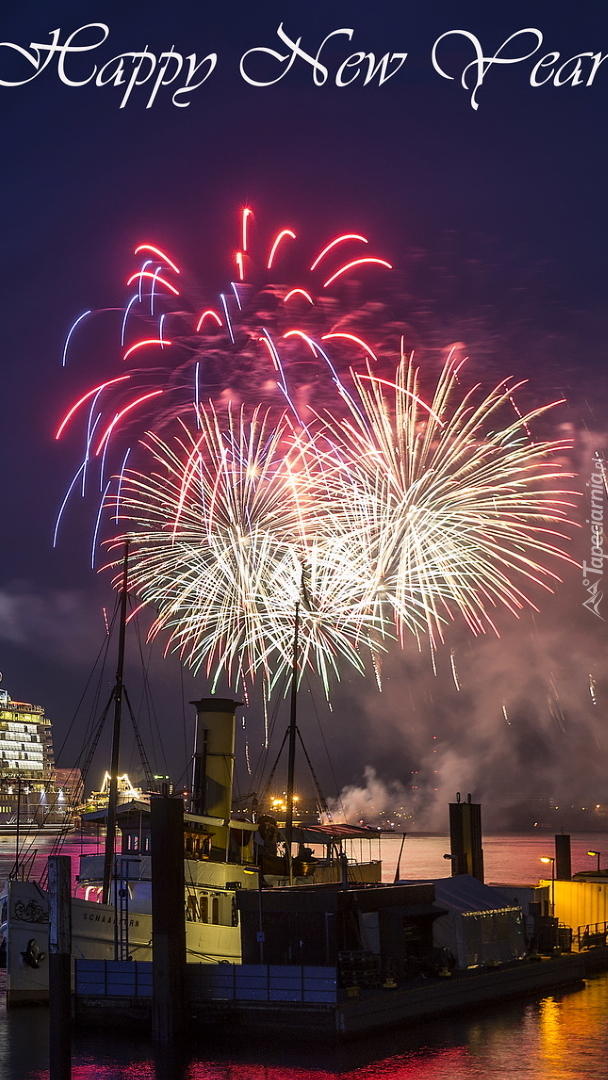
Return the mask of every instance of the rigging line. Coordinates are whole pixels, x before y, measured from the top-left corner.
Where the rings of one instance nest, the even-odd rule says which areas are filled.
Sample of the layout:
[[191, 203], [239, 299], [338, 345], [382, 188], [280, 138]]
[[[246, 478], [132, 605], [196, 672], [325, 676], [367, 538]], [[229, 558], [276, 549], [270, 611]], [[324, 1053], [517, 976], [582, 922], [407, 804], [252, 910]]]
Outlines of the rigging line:
[[187, 765], [179, 777], [174, 785], [174, 790], [177, 791], [186, 787], [188, 783], [188, 775], [191, 770], [193, 757], [191, 756], [190, 760], [189, 760]]
[[134, 630], [141, 668], [142, 681], [138, 711], [140, 715], [146, 709], [149, 724], [151, 747], [154, 760], [157, 761], [159, 756], [156, 749], [156, 744], [154, 722], [156, 726], [156, 733], [161, 746], [160, 753], [164, 761], [164, 755], [162, 749], [162, 740], [160, 736], [154, 703], [154, 698], [149, 679], [149, 670], [151, 662], [151, 650], [146, 659], [144, 654], [140, 622], [136, 617]]
[[100, 717], [89, 748], [89, 752], [86, 759], [82, 770], [83, 784], [86, 784], [90, 767], [100, 739], [110, 707], [114, 700], [115, 692], [113, 688], [107, 704]]
[[289, 732], [289, 728], [287, 728], [284, 734], [284, 736], [275, 761], [268, 778], [267, 782], [260, 795], [260, 803], [264, 799], [268, 792], [270, 787], [282, 752], [288, 737]]
[[[71, 807], [69, 815], [60, 833], [55, 837], [50, 849], [48, 851], [48, 855], [54, 855], [61, 854], [69, 832], [73, 825], [74, 812]], [[49, 863], [47, 858], [41, 875], [39, 879], [39, 884], [43, 890], [48, 890], [48, 873]]]
[[[83, 702], [88, 691], [97, 667], [103, 655], [104, 658], [104, 666], [107, 659], [107, 655], [109, 647], [112, 630], [118, 609], [116, 608], [110, 624], [109, 633], [104, 634], [104, 642], [100, 648], [94, 662], [80, 698], [77, 705], [57, 755], [57, 762], [60, 760], [73, 727], [76, 721]], [[83, 746], [78, 756], [78, 761], [84, 752], [87, 740], [90, 736], [87, 732], [83, 740]], [[99, 695], [99, 688], [95, 695]]]
[[75, 760], [72, 759], [74, 768], [81, 768], [83, 760], [86, 760], [91, 740], [95, 735], [97, 728], [97, 720], [100, 710], [100, 703], [102, 688], [102, 682], [105, 683], [104, 677], [106, 669], [104, 661], [104, 666], [100, 670], [88, 714], [87, 724], [81, 745]]
[[[144, 656], [140, 620], [135, 618], [135, 634], [139, 653], [142, 672], [142, 692], [140, 706], [141, 711], [144, 701], [147, 709], [149, 722], [153, 756], [155, 760], [162, 759], [164, 771], [168, 776], [169, 771], [157, 714], [154, 702], [154, 697], [150, 683], [149, 671], [152, 660], [152, 645], [149, 651], [147, 661]], [[156, 731], [156, 740], [160, 749], [156, 751], [155, 740]]]
[[153, 776], [141, 736], [139, 728], [130, 700], [126, 687], [124, 687], [124, 694], [134, 731], [137, 744], [139, 751], [147, 785], [149, 790], [153, 790]]
[[[185, 767], [174, 785], [174, 790], [177, 791], [188, 787], [191, 782], [194, 758], [194, 752], [193, 750], [188, 754], [186, 738], [186, 729], [185, 700], [184, 702], [184, 729], [185, 751]], [[180, 662], [180, 669], [182, 676], [182, 688], [183, 686], [183, 669]]]
[[96, 731], [94, 733], [82, 770], [82, 786], [83, 792], [86, 783], [94, 756], [105, 725], [111, 703], [114, 699], [114, 693], [113, 688], [103, 714], [99, 718]]
[[315, 786], [321, 810], [326, 814], [328, 811], [327, 803], [322, 791], [312, 763], [303, 740], [299, 727], [296, 727], [296, 731], [303, 751]]
[[76, 763], [77, 767], [80, 767], [81, 762], [85, 759], [88, 752], [90, 740], [95, 736], [97, 720], [101, 710], [100, 704], [103, 691], [107, 683], [107, 662], [108, 658], [106, 654], [103, 666], [99, 672], [96, 686], [89, 710], [88, 724], [82, 746], [77, 758]]
[[[99, 721], [96, 720], [99, 710], [102, 688], [102, 682], [105, 683], [105, 677], [108, 655], [112, 632], [118, 613], [119, 609], [118, 600], [116, 606], [105, 642], [105, 654], [103, 663], [99, 670], [98, 678], [89, 716], [89, 726], [76, 762], [78, 768], [86, 752], [85, 764], [82, 769], [82, 777], [83, 793], [87, 781], [91, 763], [100, 739], [111, 700], [106, 706]], [[97, 665], [100, 655], [104, 652], [103, 648], [96, 659], [95, 665]], [[87, 683], [87, 689], [91, 680], [92, 672]]]
[[[344, 808], [339, 791], [338, 782], [333, 767], [333, 765], [321, 723], [313, 688], [310, 684], [309, 676], [307, 674], [307, 683], [315, 715], [321, 736], [334, 786], [341, 811], [344, 817]], [[327, 802], [324, 809], [328, 812]]]
[[[73, 807], [70, 807], [66, 822], [61, 831], [54, 839], [49, 852], [50, 855], [60, 854], [62, 850], [64, 843], [67, 839], [67, 835], [73, 826], [74, 822], [74, 812]], [[46, 866], [43, 876], [48, 876], [48, 858]]]
[[179, 663], [180, 679], [181, 700], [182, 710], [182, 724], [184, 744], [184, 760], [187, 760], [188, 754], [187, 723], [185, 705], [185, 691], [183, 666], [181, 662]]
[[280, 705], [284, 692], [288, 674], [284, 673], [275, 699], [268, 729], [268, 746], [261, 745], [257, 760], [253, 769], [249, 785], [255, 791], [262, 781], [262, 775], [264, 768], [269, 756], [269, 748], [275, 729]]
[[269, 746], [275, 731], [278, 720], [279, 709], [281, 700], [284, 696], [287, 682], [287, 675], [285, 671], [282, 676], [281, 682], [270, 717], [270, 721], [268, 729], [268, 744]]

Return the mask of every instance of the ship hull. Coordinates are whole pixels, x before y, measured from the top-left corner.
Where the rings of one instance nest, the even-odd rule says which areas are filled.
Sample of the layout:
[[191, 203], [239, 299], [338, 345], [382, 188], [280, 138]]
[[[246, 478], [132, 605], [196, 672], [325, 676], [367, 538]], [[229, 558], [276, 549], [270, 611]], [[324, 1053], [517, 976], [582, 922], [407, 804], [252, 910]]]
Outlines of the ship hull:
[[[7, 983], [7, 1002], [9, 1006], [47, 1003], [49, 995], [48, 930], [48, 895], [35, 881], [8, 881], [0, 898], [0, 931], [6, 951]], [[71, 902], [72, 914], [72, 958], [112, 960], [116, 958], [117, 917], [114, 907], [74, 897]], [[209, 963], [241, 963], [240, 926], [219, 925], [186, 919], [186, 959], [190, 962]], [[122, 946], [132, 960], [152, 960], [152, 917], [150, 913], [129, 911], [127, 937]]]

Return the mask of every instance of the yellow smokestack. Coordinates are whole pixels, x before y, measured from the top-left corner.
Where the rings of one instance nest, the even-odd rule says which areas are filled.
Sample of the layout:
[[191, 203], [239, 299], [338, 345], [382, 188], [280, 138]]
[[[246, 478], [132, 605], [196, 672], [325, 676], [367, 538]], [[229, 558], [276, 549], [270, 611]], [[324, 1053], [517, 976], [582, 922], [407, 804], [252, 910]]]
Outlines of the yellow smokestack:
[[242, 703], [228, 699], [212, 697], [190, 702], [197, 708], [197, 718], [193, 783], [193, 812], [207, 816], [229, 819], [231, 812], [235, 746], [235, 711]]

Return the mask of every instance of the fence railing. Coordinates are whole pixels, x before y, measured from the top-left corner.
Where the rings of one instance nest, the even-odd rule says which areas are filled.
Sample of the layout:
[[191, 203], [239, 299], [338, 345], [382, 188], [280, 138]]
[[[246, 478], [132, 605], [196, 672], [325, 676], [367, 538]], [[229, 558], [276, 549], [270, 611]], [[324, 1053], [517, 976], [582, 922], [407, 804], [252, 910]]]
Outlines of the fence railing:
[[127, 963], [123, 961], [89, 960], [75, 959], [75, 992], [78, 997], [105, 997], [152, 998], [152, 963], [145, 961], [135, 961]]
[[[337, 999], [337, 971], [335, 967], [300, 965], [258, 965], [221, 963], [217, 964], [187, 964], [188, 1001], [192, 1005], [218, 1001], [246, 1001], [335, 1003]], [[77, 996], [99, 998], [107, 997], [150, 998], [152, 994], [152, 963], [148, 961], [129, 962], [79, 959], [75, 961], [75, 991]]]
[[606, 945], [608, 933], [608, 922], [602, 922], [598, 923], [578, 926], [574, 939], [578, 951]]

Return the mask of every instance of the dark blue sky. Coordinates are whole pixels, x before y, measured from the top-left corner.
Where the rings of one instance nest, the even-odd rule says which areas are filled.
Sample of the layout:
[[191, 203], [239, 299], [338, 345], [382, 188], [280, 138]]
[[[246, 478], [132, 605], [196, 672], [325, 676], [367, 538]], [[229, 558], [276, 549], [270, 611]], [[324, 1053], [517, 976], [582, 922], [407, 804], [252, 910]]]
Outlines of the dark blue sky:
[[[134, 246], [144, 238], [167, 248], [211, 298], [228, 281], [239, 207], [250, 203], [267, 233], [287, 223], [308, 236], [313, 249], [341, 229], [361, 230], [396, 267], [395, 317], [406, 322], [417, 345], [466, 341], [476, 376], [515, 373], [531, 378], [531, 396], [564, 391], [570, 402], [567, 419], [596, 430], [606, 429], [607, 149], [608, 59], [587, 87], [592, 59], [581, 59], [581, 85], [572, 87], [565, 61], [579, 53], [608, 53], [608, 12], [598, 3], [418, 2], [265, 2], [261, 4], [62, 2], [33, 0], [0, 16], [0, 38], [26, 49], [60, 29], [60, 41], [90, 21], [108, 25], [109, 39], [93, 53], [66, 59], [66, 72], [75, 80], [129, 49], [218, 55], [217, 68], [182, 109], [170, 102], [181, 82], [160, 89], [154, 105], [146, 110], [150, 84], [137, 88], [122, 110], [120, 88], [62, 85], [56, 58], [28, 86], [0, 86], [2, 149], [0, 209], [3, 385], [0, 634], [4, 685], [14, 697], [44, 703], [63, 731], [79, 695], [88, 650], [92, 657], [108, 583], [88, 569], [91, 510], [69, 514], [57, 551], [50, 546], [56, 511], [78, 461], [52, 441], [55, 422], [75, 394], [108, 371], [109, 329], [89, 336], [69, 369], [61, 370], [61, 351], [67, 328], [81, 310], [120, 306]], [[352, 27], [352, 41], [335, 36], [320, 56], [329, 71], [326, 85], [314, 86], [311, 65], [300, 59], [274, 87], [254, 88], [239, 75], [239, 57], [256, 46], [284, 50], [276, 35], [279, 23], [312, 54], [331, 31]], [[451, 30], [467, 30], [490, 57], [510, 35], [527, 27], [537, 28], [545, 39], [532, 59], [492, 67], [478, 93], [476, 112], [458, 77], [474, 56], [472, 42], [453, 36], [439, 48], [438, 59], [456, 78], [449, 82], [432, 69], [431, 54], [436, 39]], [[386, 85], [335, 87], [335, 74], [347, 55], [357, 52], [408, 52], [406, 64]], [[5, 45], [0, 50], [0, 80], [17, 80], [34, 69]], [[562, 85], [529, 86], [536, 61], [554, 51], [561, 55], [541, 68], [538, 80], [561, 68]], [[381, 767], [391, 756], [392, 744], [380, 751], [369, 737], [365, 753]], [[278, 70], [256, 58], [247, 70], [260, 81]], [[521, 55], [534, 44], [532, 35], [517, 39], [502, 56]], [[347, 758], [344, 781], [363, 768]]]

